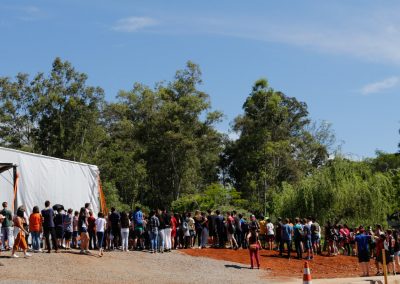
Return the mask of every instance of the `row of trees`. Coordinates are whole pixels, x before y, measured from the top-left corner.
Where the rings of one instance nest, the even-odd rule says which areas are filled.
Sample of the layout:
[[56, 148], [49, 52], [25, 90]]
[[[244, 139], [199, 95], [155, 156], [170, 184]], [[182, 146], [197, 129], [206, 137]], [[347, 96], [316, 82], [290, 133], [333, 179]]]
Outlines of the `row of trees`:
[[[377, 160], [364, 162], [370, 165], [377, 163], [373, 170], [362, 164], [337, 159], [328, 161], [329, 154], [333, 154], [334, 136], [329, 124], [312, 122], [309, 117], [306, 104], [271, 88], [265, 79], [256, 81], [243, 106], [243, 113], [233, 121], [232, 128], [238, 135], [238, 140], [232, 140], [216, 130], [216, 125], [223, 119], [223, 113], [212, 110], [209, 95], [199, 89], [201, 82], [201, 72], [198, 65], [188, 61], [185, 69], [177, 71], [172, 81], [159, 83], [152, 88], [138, 83], [134, 84], [132, 90], [120, 91], [114, 100], [106, 101], [102, 88], [87, 85], [87, 75], [76, 71], [70, 63], [56, 57], [49, 74], [40, 73], [31, 78], [26, 74], [19, 74], [14, 78], [0, 77], [0, 145], [17, 149], [83, 162], [97, 164], [100, 168], [108, 204], [127, 209], [139, 204], [150, 207], [163, 206], [172, 206], [180, 210], [224, 206], [234, 206], [253, 211], [273, 214], [294, 215], [306, 212], [328, 218], [346, 209], [329, 203], [335, 200], [329, 197], [341, 195], [347, 200], [355, 196], [354, 187], [371, 193], [370, 198], [386, 197], [389, 202], [395, 191], [394, 179], [388, 178], [384, 163]], [[376, 208], [379, 216], [387, 212]], [[379, 185], [379, 192], [374, 192], [375, 184]], [[329, 212], [322, 216], [321, 208]], [[342, 216], [353, 216], [351, 211]], [[344, 199], [337, 197], [338, 202], [342, 203]], [[343, 178], [337, 173], [344, 173]]]

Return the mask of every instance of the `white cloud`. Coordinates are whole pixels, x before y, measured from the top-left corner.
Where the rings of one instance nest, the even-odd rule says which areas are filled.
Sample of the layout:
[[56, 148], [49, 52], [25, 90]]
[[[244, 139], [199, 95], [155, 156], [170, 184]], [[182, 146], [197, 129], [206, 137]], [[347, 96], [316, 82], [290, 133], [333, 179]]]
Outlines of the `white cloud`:
[[125, 18], [118, 20], [114, 26], [112, 28], [113, 30], [121, 32], [136, 32], [143, 29], [147, 27], [155, 26], [159, 23], [154, 19], [149, 17], [128, 17], [130, 18]]
[[376, 93], [379, 93], [388, 89], [390, 89], [396, 87], [400, 82], [400, 77], [393, 76], [377, 82], [376, 82], [368, 84], [361, 88], [361, 92], [364, 96], [365, 95]]

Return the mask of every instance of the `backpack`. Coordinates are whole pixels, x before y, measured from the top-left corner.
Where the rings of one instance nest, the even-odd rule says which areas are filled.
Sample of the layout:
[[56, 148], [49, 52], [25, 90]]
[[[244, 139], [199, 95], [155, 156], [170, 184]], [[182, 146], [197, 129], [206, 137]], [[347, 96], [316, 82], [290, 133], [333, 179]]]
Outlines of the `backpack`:
[[188, 229], [188, 223], [185, 219], [182, 223], [182, 227], [183, 231], [187, 231]]

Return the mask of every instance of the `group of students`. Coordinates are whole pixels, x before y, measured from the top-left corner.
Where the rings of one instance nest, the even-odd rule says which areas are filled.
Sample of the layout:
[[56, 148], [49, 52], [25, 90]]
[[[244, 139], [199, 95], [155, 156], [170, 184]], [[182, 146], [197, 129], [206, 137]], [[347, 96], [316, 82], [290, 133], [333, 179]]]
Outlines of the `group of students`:
[[[132, 212], [119, 212], [114, 208], [105, 216], [101, 212], [95, 217], [88, 202], [78, 211], [66, 210], [61, 206], [55, 208], [50, 206], [50, 202], [46, 200], [44, 209], [40, 211], [38, 206], [34, 207], [30, 216], [26, 215], [24, 206], [19, 206], [14, 217], [6, 202], [2, 203], [3, 208], [0, 212], [0, 246], [1, 250], [11, 250], [11, 257], [18, 257], [16, 251], [23, 250], [25, 258], [31, 256], [28, 251], [39, 252], [45, 250], [49, 253], [53, 250], [57, 253], [61, 248], [68, 250], [72, 248], [80, 249], [81, 254], [87, 254], [91, 250], [98, 250], [99, 256], [103, 255], [105, 249], [110, 250], [120, 249], [124, 251], [133, 250], [147, 250], [151, 253], [160, 253], [169, 252], [174, 249], [203, 248], [215, 248], [248, 249], [250, 253], [251, 268], [254, 268], [254, 258], [259, 269], [259, 249], [278, 250], [281, 257], [286, 252], [289, 259], [294, 250], [298, 259], [312, 260], [314, 255], [326, 250], [330, 256], [340, 254], [358, 256], [364, 276], [369, 275], [368, 264], [371, 258], [375, 258], [378, 274], [382, 274], [383, 259], [391, 270], [396, 274], [396, 265], [400, 266], [400, 234], [394, 230], [383, 230], [379, 224], [374, 230], [370, 227], [365, 229], [361, 226], [357, 228], [350, 228], [346, 225], [327, 223], [323, 231], [314, 217], [292, 219], [279, 217], [274, 224], [270, 218], [260, 215], [258, 219], [252, 214], [248, 221], [244, 216], [233, 211], [222, 214], [219, 210], [203, 212], [199, 211], [180, 213], [169, 212], [164, 209], [153, 210], [147, 215], [138, 207]], [[322, 232], [325, 242], [321, 244]], [[29, 235], [31, 242], [28, 248]], [[383, 258], [382, 249], [386, 252]]]

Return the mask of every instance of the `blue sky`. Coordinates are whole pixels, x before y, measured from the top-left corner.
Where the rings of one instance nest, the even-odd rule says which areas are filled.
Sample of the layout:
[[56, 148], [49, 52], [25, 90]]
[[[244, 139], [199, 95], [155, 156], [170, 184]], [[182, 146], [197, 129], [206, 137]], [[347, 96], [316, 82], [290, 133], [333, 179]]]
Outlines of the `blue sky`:
[[343, 153], [356, 159], [374, 156], [375, 150], [394, 152], [398, 150], [400, 119], [400, 4], [396, 1], [315, 1], [160, 1], [90, 1], [56, 1], [52, 0], [24, 1], [1, 0], [0, 5], [0, 76], [13, 76], [19, 72], [34, 74], [40, 71], [48, 72], [56, 55], [69, 61], [80, 71], [89, 74], [89, 84], [104, 87], [108, 101], [112, 100], [120, 89], [129, 90], [135, 81], [153, 86], [155, 82], [172, 79], [175, 71], [184, 67], [188, 59], [200, 64], [203, 74], [203, 90], [209, 93], [213, 108], [225, 112], [225, 121], [217, 126], [220, 131], [228, 132], [230, 122], [238, 115], [254, 81], [261, 77], [266, 77], [272, 87], [307, 103], [312, 120], [330, 122], [342, 147]]

